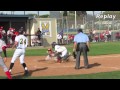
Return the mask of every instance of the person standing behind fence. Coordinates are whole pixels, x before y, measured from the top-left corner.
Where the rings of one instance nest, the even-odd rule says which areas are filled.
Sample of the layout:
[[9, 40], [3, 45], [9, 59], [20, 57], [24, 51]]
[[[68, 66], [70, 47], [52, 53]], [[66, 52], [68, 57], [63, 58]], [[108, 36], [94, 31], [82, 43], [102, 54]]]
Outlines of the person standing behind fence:
[[57, 36], [58, 44], [62, 44], [62, 37], [59, 33]]
[[80, 69], [80, 56], [83, 51], [84, 61], [84, 66], [86, 69], [89, 68], [88, 59], [87, 53], [89, 50], [89, 45], [90, 47], [89, 40], [89, 39], [87, 35], [82, 32], [82, 29], [78, 29], [78, 33], [79, 34], [75, 35], [74, 40], [73, 52], [77, 51], [75, 52], [77, 52], [76, 61], [75, 69]]
[[111, 41], [111, 37], [112, 33], [111, 30], [107, 31], [109, 32], [108, 39], [108, 41]]
[[63, 36], [64, 44], [68, 44], [67, 43], [68, 39], [67, 41], [68, 37], [67, 34], [64, 34]]

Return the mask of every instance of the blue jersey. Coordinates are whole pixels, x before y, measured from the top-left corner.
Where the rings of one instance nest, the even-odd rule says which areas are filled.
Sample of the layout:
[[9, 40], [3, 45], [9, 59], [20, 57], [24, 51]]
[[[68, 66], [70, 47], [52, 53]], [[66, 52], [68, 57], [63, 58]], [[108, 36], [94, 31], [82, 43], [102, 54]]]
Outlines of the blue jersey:
[[79, 34], [75, 35], [74, 40], [74, 42], [80, 43], [81, 42], [85, 43], [89, 41], [89, 39], [87, 35], [83, 33], [77, 33]]

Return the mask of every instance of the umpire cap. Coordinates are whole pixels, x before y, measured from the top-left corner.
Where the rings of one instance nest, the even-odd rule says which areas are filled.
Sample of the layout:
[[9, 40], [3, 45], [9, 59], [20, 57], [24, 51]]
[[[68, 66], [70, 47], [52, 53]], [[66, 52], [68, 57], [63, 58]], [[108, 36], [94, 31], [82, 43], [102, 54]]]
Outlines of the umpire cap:
[[77, 31], [79, 32], [77, 33], [82, 32], [83, 32], [83, 31], [80, 27]]

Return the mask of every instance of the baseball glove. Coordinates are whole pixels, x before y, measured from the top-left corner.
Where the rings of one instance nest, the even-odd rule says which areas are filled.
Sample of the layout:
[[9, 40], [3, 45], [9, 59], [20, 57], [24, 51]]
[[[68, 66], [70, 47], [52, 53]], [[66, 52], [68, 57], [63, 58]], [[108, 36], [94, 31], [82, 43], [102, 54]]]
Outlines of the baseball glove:
[[76, 54], [75, 50], [72, 54], [74, 58], [75, 60], [76, 58]]

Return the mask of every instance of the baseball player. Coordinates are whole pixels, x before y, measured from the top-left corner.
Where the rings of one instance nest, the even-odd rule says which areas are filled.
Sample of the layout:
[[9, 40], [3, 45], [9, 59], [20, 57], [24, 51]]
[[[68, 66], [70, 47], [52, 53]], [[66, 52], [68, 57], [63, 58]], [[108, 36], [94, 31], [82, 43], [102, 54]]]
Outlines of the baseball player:
[[63, 46], [57, 45], [54, 41], [52, 44], [52, 48], [56, 48], [55, 49], [54, 53], [55, 51], [55, 56], [57, 56], [57, 62], [60, 63], [61, 63], [62, 60], [67, 60], [69, 56], [67, 49], [65, 46]]
[[10, 46], [13, 42], [12, 41], [13, 30], [14, 29], [10, 28], [9, 29], [7, 32], [7, 36], [8, 44], [10, 44]]
[[[8, 79], [12, 79], [12, 78], [8, 69], [4, 62], [4, 61], [8, 60], [7, 59], [6, 49], [7, 47], [5, 43], [1, 38], [0, 41], [0, 65], [3, 69]], [[2, 52], [3, 52], [5, 57], [3, 61], [2, 55]]]
[[24, 63], [25, 50], [28, 44], [28, 39], [23, 35], [23, 31], [24, 32], [22, 28], [19, 30], [19, 35], [15, 37], [15, 42], [12, 48], [14, 48], [16, 45], [16, 49], [12, 58], [11, 63], [9, 69], [9, 71], [10, 73], [14, 65], [14, 63], [18, 57], [19, 57], [21, 65], [22, 65], [25, 71], [24, 75], [28, 75], [29, 74], [28, 71], [27, 67], [25, 61]]
[[48, 54], [45, 59], [46, 60], [51, 60], [52, 58], [53, 56], [54, 58], [54, 53], [50, 47], [47, 51], [47, 55]]

